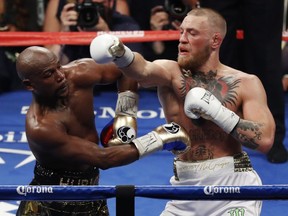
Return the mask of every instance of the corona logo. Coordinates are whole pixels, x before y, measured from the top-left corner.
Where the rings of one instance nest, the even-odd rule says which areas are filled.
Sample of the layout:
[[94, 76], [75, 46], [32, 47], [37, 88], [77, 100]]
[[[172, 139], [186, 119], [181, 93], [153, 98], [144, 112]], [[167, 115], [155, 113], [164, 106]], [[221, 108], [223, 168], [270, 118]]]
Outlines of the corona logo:
[[228, 187], [218, 186], [205, 186], [204, 188], [204, 192], [206, 195], [213, 196], [215, 194], [229, 194], [240, 193], [240, 187], [226, 186]]
[[44, 193], [42, 194], [47, 193], [53, 193], [53, 188], [48, 186], [25, 186], [21, 185], [16, 188], [17, 193], [20, 195], [26, 196], [28, 194], [35, 194], [35, 193], [39, 194]]

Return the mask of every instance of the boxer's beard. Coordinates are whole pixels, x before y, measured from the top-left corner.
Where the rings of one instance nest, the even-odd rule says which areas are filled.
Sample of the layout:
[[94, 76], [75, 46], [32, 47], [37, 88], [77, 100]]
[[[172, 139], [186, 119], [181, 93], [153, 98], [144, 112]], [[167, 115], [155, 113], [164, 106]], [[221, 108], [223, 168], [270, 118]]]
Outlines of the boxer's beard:
[[180, 67], [186, 70], [190, 70], [191, 72], [196, 71], [198, 71], [199, 67], [201, 67], [208, 60], [211, 53], [211, 50], [209, 46], [207, 46], [203, 48], [203, 49], [193, 56], [190, 55], [189, 57], [179, 57], [178, 55], [178, 63]]

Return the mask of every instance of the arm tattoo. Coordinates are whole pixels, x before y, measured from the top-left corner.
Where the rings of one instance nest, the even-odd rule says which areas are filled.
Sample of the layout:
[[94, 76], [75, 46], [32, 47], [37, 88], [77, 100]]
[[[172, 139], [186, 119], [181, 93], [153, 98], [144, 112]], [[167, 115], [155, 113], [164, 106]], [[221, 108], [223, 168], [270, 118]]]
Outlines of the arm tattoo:
[[[240, 120], [236, 127], [232, 132], [231, 135], [241, 142], [242, 145], [248, 148], [253, 149], [257, 149], [259, 146], [260, 145], [256, 143], [257, 140], [261, 140], [262, 136], [262, 133], [260, 129], [263, 125], [247, 121], [243, 120]], [[239, 130], [248, 131], [249, 131], [254, 134], [253, 138], [250, 138], [245, 135], [241, 133], [239, 133]]]

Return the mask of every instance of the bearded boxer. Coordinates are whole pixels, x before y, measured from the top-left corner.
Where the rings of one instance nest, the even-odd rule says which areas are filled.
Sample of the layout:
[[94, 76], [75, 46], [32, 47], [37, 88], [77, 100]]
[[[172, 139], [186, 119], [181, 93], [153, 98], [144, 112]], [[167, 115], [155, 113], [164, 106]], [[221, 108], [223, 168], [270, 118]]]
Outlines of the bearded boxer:
[[[97, 84], [107, 84], [119, 80], [119, 102], [116, 120], [121, 115], [121, 120], [133, 113], [129, 113], [130, 109], [134, 111], [137, 104], [137, 98], [135, 91], [137, 91], [137, 83], [123, 76], [121, 72], [114, 64], [100, 65], [91, 59], [81, 59], [62, 66], [54, 53], [42, 47], [33, 46], [26, 49], [18, 56], [16, 64], [18, 75], [28, 90], [32, 92], [33, 97], [26, 118], [26, 136], [31, 150], [36, 159], [36, 164], [34, 170], [34, 177], [30, 185], [97, 185], [99, 178], [99, 169], [107, 169], [128, 164], [156, 151], [163, 150], [171, 151], [176, 154], [182, 154], [188, 149], [190, 141], [185, 129], [174, 123], [162, 125], [144, 136], [134, 139], [132, 143], [102, 148], [98, 146], [99, 140], [95, 125], [93, 87]], [[34, 216], [38, 215], [61, 216], [81, 215], [86, 216], [95, 215], [100, 216], [109, 215], [106, 200], [95, 200], [97, 201], [68, 202], [22, 201], [17, 212], [17, 216]], [[120, 103], [129, 102], [125, 106]], [[113, 139], [117, 138], [113, 133]]]
[[[191, 147], [187, 154], [176, 156], [174, 162], [174, 176], [170, 178], [171, 185], [227, 185], [231, 186], [254, 185], [262, 185], [261, 180], [252, 166], [248, 154], [244, 151], [243, 146], [266, 154], [273, 144], [275, 128], [275, 123], [267, 104], [266, 93], [261, 82], [258, 77], [235, 69], [221, 63], [219, 59], [219, 50], [226, 33], [226, 23], [221, 15], [211, 9], [197, 8], [189, 12], [181, 24], [177, 61], [165, 60], [146, 61], [139, 53], [133, 52], [122, 43], [117, 37], [107, 34], [96, 37], [90, 44], [90, 52], [93, 59], [98, 63], [114, 62], [123, 72], [127, 76], [136, 80], [144, 87], [157, 87], [159, 99], [168, 122], [180, 123], [188, 131], [191, 142]], [[260, 215], [262, 205], [261, 201], [182, 201], [173, 200], [168, 202], [161, 216], [179, 215], [183, 216], [200, 215], [226, 216], [235, 215], [256, 216]]]

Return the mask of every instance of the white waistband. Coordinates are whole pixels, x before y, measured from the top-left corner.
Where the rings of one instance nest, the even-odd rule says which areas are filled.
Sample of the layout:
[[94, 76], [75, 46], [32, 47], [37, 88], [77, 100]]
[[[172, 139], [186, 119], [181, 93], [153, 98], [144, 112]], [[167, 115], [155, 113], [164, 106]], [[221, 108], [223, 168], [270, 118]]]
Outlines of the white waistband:
[[175, 177], [180, 179], [195, 178], [206, 176], [208, 175], [211, 176], [220, 174], [222, 175], [226, 173], [230, 173], [234, 172], [234, 158], [231, 156], [226, 156], [226, 157], [196, 162], [185, 162], [177, 160], [177, 159], [174, 161]]

